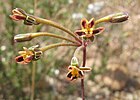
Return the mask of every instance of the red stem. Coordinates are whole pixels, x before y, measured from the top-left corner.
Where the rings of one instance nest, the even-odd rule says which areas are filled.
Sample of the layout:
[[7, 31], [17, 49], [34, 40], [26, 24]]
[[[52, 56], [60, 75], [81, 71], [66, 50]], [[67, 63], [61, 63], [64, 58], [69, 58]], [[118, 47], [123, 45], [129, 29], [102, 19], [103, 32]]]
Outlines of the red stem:
[[[86, 46], [84, 41], [83, 54], [83, 65], [81, 66], [85, 67], [86, 63]], [[82, 100], [85, 100], [85, 96], [84, 87], [84, 79], [85, 78], [81, 79], [81, 83], [82, 95]]]

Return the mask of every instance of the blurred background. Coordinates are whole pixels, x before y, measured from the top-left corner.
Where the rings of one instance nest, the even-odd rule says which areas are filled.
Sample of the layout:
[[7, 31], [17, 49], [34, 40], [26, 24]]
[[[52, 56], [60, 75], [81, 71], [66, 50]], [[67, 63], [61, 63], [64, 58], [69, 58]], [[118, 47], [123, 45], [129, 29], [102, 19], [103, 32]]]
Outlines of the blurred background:
[[[26, 26], [20, 22], [16, 22], [12, 21], [9, 17], [13, 8], [21, 8], [30, 13], [40, 17], [49, 19], [57, 22], [73, 31], [80, 28], [80, 22], [81, 18], [85, 18], [89, 19], [93, 17], [96, 19], [103, 17], [110, 14], [124, 11], [128, 13], [130, 17], [128, 21], [118, 24], [102, 23], [97, 26], [104, 26], [106, 29], [102, 34], [97, 36], [93, 44], [88, 47], [87, 54], [87, 66], [92, 67], [93, 70], [90, 72], [85, 74], [85, 94], [86, 100], [139, 100], [140, 94], [140, 39], [140, 24], [140, 9], [139, 11], [140, 4], [140, 0], [0, 0], [0, 100], [30, 100], [32, 93], [32, 70], [33, 64], [23, 65], [17, 64], [14, 59], [18, 55], [18, 51], [22, 49], [23, 46], [28, 47], [38, 44], [42, 46], [48, 45], [48, 44], [60, 42], [60, 40], [50, 38], [46, 37], [40, 37], [29, 42], [19, 43], [13, 43], [13, 37], [17, 34], [44, 31], [51, 32], [57, 34], [62, 34], [68, 37], [68, 35], [61, 31], [52, 27], [46, 25], [32, 26]], [[67, 67], [70, 63], [71, 58], [75, 49], [76, 48], [70, 47], [58, 47], [60, 48], [50, 50], [45, 52], [41, 59], [35, 63], [35, 81], [34, 100], [81, 100], [81, 96], [80, 79], [72, 82], [69, 82], [66, 77], [67, 71], [68, 73]], [[83, 52], [79, 51], [79, 59], [82, 57], [82, 53]]]

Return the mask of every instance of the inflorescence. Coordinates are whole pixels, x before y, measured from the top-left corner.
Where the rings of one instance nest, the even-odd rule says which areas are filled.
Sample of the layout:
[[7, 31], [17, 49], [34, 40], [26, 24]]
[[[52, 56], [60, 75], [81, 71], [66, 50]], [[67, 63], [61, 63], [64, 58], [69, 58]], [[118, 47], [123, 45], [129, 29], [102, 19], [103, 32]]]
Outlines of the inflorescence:
[[[36, 38], [40, 36], [46, 36], [56, 38], [63, 40], [67, 41], [66, 42], [53, 44], [48, 45], [44, 47], [39, 47], [38, 45], [30, 47], [29, 48], [23, 47], [24, 50], [17, 53], [21, 54], [15, 58], [16, 62], [22, 64], [27, 64], [33, 61], [36, 61], [40, 59], [43, 52], [52, 48], [54, 48], [62, 46], [73, 46], [77, 48], [77, 50], [80, 46], [84, 50], [89, 44], [90, 43], [94, 41], [95, 35], [97, 35], [104, 32], [103, 31], [106, 29], [104, 27], [100, 27], [96, 28], [96, 25], [102, 22], [117, 23], [123, 22], [127, 20], [128, 20], [128, 14], [124, 12], [113, 14], [106, 16], [97, 20], [96, 20], [93, 18], [92, 18], [88, 21], [87, 19], [83, 18], [81, 21], [81, 29], [77, 30], [74, 32], [73, 32], [57, 23], [47, 19], [45, 19], [28, 14], [23, 10], [19, 8], [17, 8], [12, 10], [12, 15], [10, 15], [10, 17], [12, 20], [19, 21], [23, 21], [25, 25], [33, 25], [46, 24], [61, 30], [65, 32], [74, 38], [71, 38], [65, 37], [61, 35], [57, 35], [52, 33], [44, 32], [33, 33], [19, 34], [14, 37], [14, 41], [17, 42], [21, 42], [30, 41], [34, 38]], [[91, 71], [91, 69], [90, 67], [82, 66], [78, 63], [78, 60], [76, 56], [74, 55], [71, 60], [71, 64], [68, 67], [68, 69], [67, 78], [72, 81], [78, 78], [84, 79], [84, 71]], [[84, 56], [83, 54], [83, 60], [87, 59], [86, 58], [85, 54]], [[84, 60], [83, 62], [85, 62]]]

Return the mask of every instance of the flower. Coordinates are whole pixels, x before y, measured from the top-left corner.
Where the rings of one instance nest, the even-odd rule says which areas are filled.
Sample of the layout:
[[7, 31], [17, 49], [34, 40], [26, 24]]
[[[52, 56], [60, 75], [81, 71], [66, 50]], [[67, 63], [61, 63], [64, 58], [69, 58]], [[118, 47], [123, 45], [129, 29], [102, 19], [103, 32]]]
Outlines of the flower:
[[28, 14], [23, 10], [20, 8], [16, 8], [12, 10], [12, 14], [14, 15], [10, 15], [10, 17], [11, 19], [16, 21], [23, 20], [25, 25], [37, 25], [40, 23], [36, 22], [36, 21], [34, 17], [34, 16]]
[[15, 8], [17, 9], [13, 9], [12, 12], [13, 15], [10, 15], [10, 18], [16, 21], [23, 20], [25, 20], [27, 16], [26, 12], [23, 10], [19, 8]]
[[69, 72], [67, 74], [67, 78], [72, 81], [73, 80], [79, 78], [83, 78], [84, 76], [84, 72], [82, 71], [90, 71], [92, 69], [90, 67], [86, 67], [72, 66], [70, 65], [68, 68]]
[[34, 53], [31, 51], [30, 51], [25, 47], [23, 47], [24, 51], [21, 51], [17, 52], [21, 55], [19, 56], [18, 56], [15, 58], [17, 63], [26, 64], [27, 64], [32, 61], [33, 57], [34, 57]]
[[32, 61], [38, 60], [39, 59], [41, 54], [42, 54], [42, 50], [41, 52], [38, 48], [38, 44], [37, 46], [34, 46], [27, 49], [26, 47], [23, 47], [24, 51], [21, 51], [17, 52], [21, 55], [19, 57], [18, 55], [15, 59], [17, 63], [23, 64], [27, 64], [31, 62]]
[[79, 67], [78, 64], [79, 66], [78, 60], [74, 55], [71, 60], [71, 64], [68, 68], [69, 72], [67, 74], [67, 78], [72, 81], [73, 80], [79, 78], [83, 78], [84, 74], [83, 70], [84, 71], [89, 71], [92, 69], [89, 67]]
[[81, 28], [83, 29], [77, 30], [75, 31], [75, 35], [76, 33], [77, 35], [86, 39], [90, 39], [92, 42], [94, 39], [94, 35], [96, 35], [104, 31], [104, 27], [100, 27], [95, 29], [95, 22], [94, 18], [90, 19], [90, 21], [88, 21], [88, 20], [84, 18], [84, 19], [81, 20]]
[[78, 78], [83, 78], [84, 74], [83, 71], [81, 71], [78, 67], [74, 66], [69, 66], [68, 69], [69, 71], [67, 75], [67, 78], [71, 80], [71, 81]]

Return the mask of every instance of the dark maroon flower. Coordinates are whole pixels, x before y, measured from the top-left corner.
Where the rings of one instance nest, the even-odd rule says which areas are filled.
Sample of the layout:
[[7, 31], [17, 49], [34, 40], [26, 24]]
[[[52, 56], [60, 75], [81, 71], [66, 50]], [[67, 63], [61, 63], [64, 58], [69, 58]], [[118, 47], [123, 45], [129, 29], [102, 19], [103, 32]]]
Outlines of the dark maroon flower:
[[22, 64], [27, 64], [32, 61], [36, 61], [36, 60], [40, 59], [40, 57], [42, 53], [41, 49], [40, 51], [37, 44], [36, 46], [33, 46], [27, 49], [26, 47], [23, 47], [24, 51], [20, 51], [17, 53], [21, 54], [15, 58], [16, 62]]
[[83, 29], [77, 30], [75, 32], [76, 34], [81, 37], [91, 39], [89, 40], [94, 40], [94, 36], [103, 32], [104, 31], [104, 27], [100, 27], [95, 29], [94, 25], [95, 27], [95, 21], [93, 17], [89, 22], [88, 20], [84, 18], [84, 19], [81, 20], [81, 28]]

